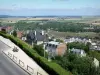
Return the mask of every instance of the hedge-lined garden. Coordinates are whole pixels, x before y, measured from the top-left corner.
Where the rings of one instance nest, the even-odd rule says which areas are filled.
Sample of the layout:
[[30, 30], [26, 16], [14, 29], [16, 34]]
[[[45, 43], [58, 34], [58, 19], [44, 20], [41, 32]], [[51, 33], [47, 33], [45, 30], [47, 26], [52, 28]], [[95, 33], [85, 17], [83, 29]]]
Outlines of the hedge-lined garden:
[[[13, 36], [6, 34], [5, 34], [1, 32], [0, 31], [0, 35], [4, 37], [9, 39], [22, 49], [25, 53], [38, 63], [48, 74], [53, 75], [71, 75], [71, 73], [62, 68], [62, 67], [54, 62], [48, 62], [48, 60], [46, 58], [42, 57], [34, 50], [33, 50], [31, 46], [19, 39]], [[63, 63], [62, 62], [62, 64], [63, 64]]]

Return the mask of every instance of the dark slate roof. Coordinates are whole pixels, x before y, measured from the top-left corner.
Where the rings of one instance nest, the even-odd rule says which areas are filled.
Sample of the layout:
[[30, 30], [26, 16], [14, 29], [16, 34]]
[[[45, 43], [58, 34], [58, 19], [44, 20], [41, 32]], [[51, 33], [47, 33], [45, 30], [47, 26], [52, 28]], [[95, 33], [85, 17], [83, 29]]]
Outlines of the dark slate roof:
[[7, 26], [2, 26], [2, 29], [7, 29]]
[[36, 31], [36, 35], [35, 36], [35, 31], [32, 32], [32, 31], [28, 33], [27, 38], [34, 41], [45, 41], [46, 37], [45, 33], [43, 36], [42, 33], [40, 31]]

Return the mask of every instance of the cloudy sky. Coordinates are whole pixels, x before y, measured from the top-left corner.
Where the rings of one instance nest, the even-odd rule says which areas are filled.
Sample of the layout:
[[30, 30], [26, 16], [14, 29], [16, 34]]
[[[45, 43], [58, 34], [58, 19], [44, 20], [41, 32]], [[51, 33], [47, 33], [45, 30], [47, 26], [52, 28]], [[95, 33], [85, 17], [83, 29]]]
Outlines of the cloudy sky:
[[30, 16], [45, 15], [43, 16], [48, 15], [100, 15], [100, 0], [0, 0], [0, 15], [8, 15], [23, 16]]

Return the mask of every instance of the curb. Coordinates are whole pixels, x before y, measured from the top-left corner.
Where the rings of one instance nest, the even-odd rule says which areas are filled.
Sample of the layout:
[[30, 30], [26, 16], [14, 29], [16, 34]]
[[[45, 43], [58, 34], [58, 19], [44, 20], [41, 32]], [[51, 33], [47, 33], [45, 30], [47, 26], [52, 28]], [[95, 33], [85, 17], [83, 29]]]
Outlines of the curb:
[[12, 47], [0, 40], [0, 41], [9, 47], [12, 48]]

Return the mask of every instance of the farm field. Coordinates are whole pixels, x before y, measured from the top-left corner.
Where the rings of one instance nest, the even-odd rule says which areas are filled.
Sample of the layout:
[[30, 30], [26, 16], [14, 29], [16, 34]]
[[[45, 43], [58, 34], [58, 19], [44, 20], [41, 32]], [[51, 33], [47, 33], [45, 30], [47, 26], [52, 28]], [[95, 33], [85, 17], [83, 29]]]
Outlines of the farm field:
[[70, 36], [79, 37], [77, 36], [82, 37], [87, 37], [92, 38], [100, 36], [98, 34], [100, 33], [88, 32], [82, 32], [78, 33], [70, 32], [59, 32], [55, 31], [51, 31], [47, 33], [50, 35], [48, 36], [54, 36], [56, 38], [61, 38], [62, 39], [67, 37]]
[[0, 22], [7, 23], [15, 23], [19, 21], [26, 22], [41, 22], [43, 20], [53, 21], [64, 22], [69, 22], [82, 23], [87, 23], [96, 25], [100, 25], [100, 22], [95, 23], [95, 21], [100, 21], [100, 17], [89, 17], [75, 18], [66, 18], [68, 17], [64, 18], [52, 17], [48, 18], [50, 17], [45, 18], [43, 17], [44, 18], [39, 17], [35, 18], [28, 17], [22, 18], [16, 17], [18, 18], [0, 18]]

